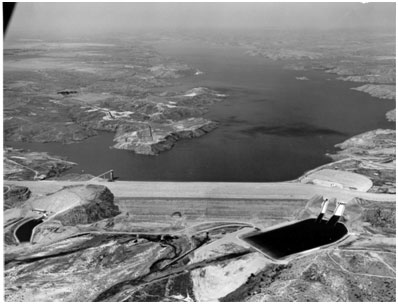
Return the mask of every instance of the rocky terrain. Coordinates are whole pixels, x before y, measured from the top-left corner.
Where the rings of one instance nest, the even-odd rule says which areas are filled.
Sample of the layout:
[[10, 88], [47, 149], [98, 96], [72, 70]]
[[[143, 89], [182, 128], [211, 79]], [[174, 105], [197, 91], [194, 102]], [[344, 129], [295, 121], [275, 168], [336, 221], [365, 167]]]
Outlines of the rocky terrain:
[[[71, 177], [82, 180], [81, 185], [40, 196], [27, 188], [13, 185], [11, 180], [44, 179], [53, 178], [74, 164], [47, 154], [4, 148], [4, 176], [8, 181], [4, 187], [4, 292], [6, 301], [313, 301], [396, 301], [396, 207], [392, 202], [371, 201], [355, 198], [348, 202], [342, 221], [350, 233], [342, 242], [282, 261], [271, 260], [242, 240], [243, 235], [288, 222], [317, 217], [323, 197], [321, 193], [308, 200], [287, 199], [283, 200], [179, 199], [116, 197], [105, 186], [89, 184], [90, 175]], [[71, 142], [83, 140], [99, 131], [115, 132], [114, 148], [131, 150], [136, 153], [153, 155], [169, 149], [180, 139], [202, 136], [216, 127], [217, 123], [201, 117], [212, 103], [221, 101], [225, 95], [205, 88], [167, 90], [180, 77], [194, 77], [198, 71], [170, 59], [162, 58], [150, 48], [138, 43], [115, 46], [111, 44], [38, 43], [33, 45], [5, 49], [4, 110], [4, 131], [6, 141]], [[336, 35], [334, 40], [315, 36], [279, 40], [280, 32], [272, 39], [242, 40], [237, 44], [248, 49], [248, 54], [286, 62], [286, 67], [301, 70], [317, 68], [336, 75], [342, 81], [363, 82], [363, 86], [356, 89], [380, 98], [395, 99], [395, 51], [391, 51], [391, 36], [376, 36], [367, 41], [360, 36]], [[338, 151], [330, 156], [333, 162], [313, 170], [330, 169], [356, 173], [368, 177], [373, 183], [370, 192], [396, 194], [396, 130], [380, 129], [357, 135], [337, 145]], [[395, 109], [387, 113], [388, 120], [395, 121]], [[327, 213], [332, 214], [336, 201], [332, 199]], [[213, 39], [213, 43], [230, 43], [221, 39]], [[340, 45], [346, 45], [345, 52], [341, 53]]]
[[312, 172], [324, 169], [331, 169], [357, 173], [367, 177], [374, 183], [369, 192], [384, 193], [396, 193], [396, 130], [389, 130], [377, 129], [379, 130], [370, 131], [353, 137], [335, 146], [340, 149], [337, 153], [327, 155], [333, 159], [332, 163], [322, 166], [311, 171]]
[[[104, 189], [100, 186], [89, 186], [85, 187], [75, 187], [69, 188], [59, 191], [52, 195], [43, 197], [30, 196], [29, 189], [22, 189], [29, 194], [22, 197], [11, 193], [10, 197], [17, 203], [12, 204], [4, 213], [4, 220], [5, 248], [18, 244], [27, 240], [32, 240], [32, 242], [45, 243], [58, 238], [67, 236], [77, 229], [74, 227], [79, 224], [86, 224], [104, 218], [117, 215], [119, 213], [117, 207], [113, 206], [113, 196], [108, 189]], [[14, 231], [30, 221], [41, 221], [46, 220], [39, 230], [38, 234], [27, 232], [21, 234], [20, 238], [25, 240], [19, 239]], [[16, 187], [11, 184], [7, 186], [12, 189]]]
[[[266, 31], [260, 30], [240, 33], [230, 32], [206, 32], [205, 36], [200, 31], [175, 34], [170, 34], [169, 39], [176, 39], [176, 35], [183, 40], [196, 40], [211, 45], [238, 47], [249, 56], [255, 56], [262, 57], [266, 60], [277, 61], [283, 63], [286, 69], [299, 71], [322, 70], [338, 80], [352, 82], [352, 88], [378, 98], [387, 99], [395, 99], [396, 77], [395, 54], [395, 31], [363, 31], [349, 30], [342, 32], [338, 30], [320, 31], [309, 31], [304, 34], [296, 30], [274, 30], [270, 29]], [[300, 76], [296, 80], [305, 80]], [[358, 87], [358, 83], [364, 84]]]
[[[97, 130], [117, 133], [115, 148], [127, 149], [143, 154], [153, 154], [170, 149], [179, 138], [192, 138], [207, 133], [216, 127], [216, 123], [202, 118], [208, 106], [223, 99], [226, 95], [204, 88], [194, 88], [183, 91], [173, 89], [179, 78], [200, 75], [199, 71], [171, 59], [162, 57], [150, 47], [134, 40], [114, 43], [58, 43], [48, 42], [36, 43], [30, 42], [5, 45], [4, 56], [4, 137], [6, 142], [55, 142], [70, 143], [80, 141], [97, 134]], [[155, 130], [149, 137], [146, 133], [149, 126]]]
[[[267, 36], [260, 37], [253, 33], [253, 37], [256, 36], [256, 42], [253, 42], [254, 38], [241, 41], [241, 45], [249, 49], [248, 54], [252, 56], [262, 56], [274, 60], [286, 61], [286, 67], [296, 70], [321, 69], [329, 73], [339, 75], [337, 79], [345, 81], [391, 85], [395, 86], [395, 45], [394, 41], [395, 37], [394, 33], [379, 32], [375, 31], [374, 33], [354, 31], [349, 31], [342, 33], [339, 31], [329, 31], [326, 36], [323, 32], [311, 32], [301, 36], [293, 31], [270, 31]], [[282, 35], [286, 38], [283, 41], [279, 39]]]
[[157, 124], [153, 124], [147, 128], [142, 129], [137, 129], [133, 127], [133, 131], [129, 131], [127, 128], [119, 129], [114, 140], [117, 143], [112, 147], [119, 149], [132, 150], [139, 154], [153, 155], [163, 151], [171, 149], [175, 142], [184, 138], [192, 138], [201, 136], [211, 131], [217, 127], [217, 123], [201, 118], [191, 118], [171, 123], [168, 125], [164, 124], [160, 126]]
[[352, 89], [359, 91], [367, 93], [374, 97], [377, 97], [383, 99], [395, 99], [396, 95], [395, 90], [396, 92], [396, 89], [395, 85], [381, 85], [368, 84]]
[[28, 188], [24, 186], [8, 185], [4, 185], [3, 196], [4, 202], [3, 206], [3, 210], [5, 210], [16, 207], [31, 197], [31, 192]]
[[[348, 206], [343, 220], [350, 232], [350, 237], [341, 244], [317, 251], [280, 263], [270, 260], [237, 237], [253, 231], [288, 221], [315, 217], [319, 211], [322, 196], [316, 196], [308, 201], [247, 200], [243, 201], [207, 200], [159, 200], [127, 198], [115, 198], [104, 186], [83, 185], [66, 188], [45, 196], [33, 196], [19, 205], [6, 210], [4, 223], [5, 245], [5, 301], [241, 301], [356, 301], [395, 301], [395, 206], [390, 203], [378, 203], [356, 199], [352, 200]], [[38, 220], [36, 226], [24, 233], [32, 234], [30, 242], [19, 242], [17, 237], [22, 237], [21, 227], [29, 220]]]
[[392, 110], [387, 112], [386, 115], [387, 120], [391, 122], [395, 122], [396, 120], [396, 109], [394, 109]]
[[[263, 270], [249, 278], [246, 283], [238, 289], [221, 300], [228, 301], [377, 301], [395, 301], [395, 282], [396, 278], [395, 271], [395, 241], [387, 239], [395, 234], [395, 206], [354, 199], [348, 209], [347, 224], [349, 228], [356, 236], [334, 249], [326, 250], [317, 254], [302, 257], [283, 265], [268, 265]], [[377, 236], [378, 233], [385, 234], [387, 238]]]
[[11, 180], [36, 180], [47, 179], [53, 177], [58, 177], [63, 172], [71, 168], [75, 163], [67, 161], [57, 156], [52, 156], [44, 152], [32, 152], [19, 149], [14, 149], [10, 147], [5, 147], [3, 151], [3, 173], [4, 179]]
[[323, 70], [328, 73], [337, 75], [336, 79], [350, 82], [365, 83], [361, 86], [353, 86], [354, 89], [382, 99], [395, 99], [396, 81], [395, 76], [396, 72], [395, 63], [395, 33], [377, 32], [371, 33], [367, 32], [349, 31], [342, 33], [338, 31], [330, 31], [326, 34], [322, 32], [313, 32], [302, 35], [292, 30], [290, 31], [269, 31], [266, 36], [262, 33], [252, 33], [251, 37], [234, 37], [230, 43], [237, 44], [246, 49], [246, 53], [251, 56], [260, 56], [271, 60], [284, 62], [287, 69], [300, 71], [314, 69]]

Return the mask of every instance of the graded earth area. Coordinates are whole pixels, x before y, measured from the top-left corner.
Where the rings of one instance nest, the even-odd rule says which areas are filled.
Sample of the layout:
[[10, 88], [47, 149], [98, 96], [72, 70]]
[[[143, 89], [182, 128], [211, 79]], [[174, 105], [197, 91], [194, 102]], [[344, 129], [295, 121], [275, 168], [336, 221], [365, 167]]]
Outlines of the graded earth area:
[[[356, 198], [349, 200], [341, 221], [348, 230], [348, 237], [338, 243], [295, 256], [285, 261], [271, 260], [242, 239], [246, 235], [281, 224], [316, 217], [321, 207], [322, 195], [315, 195], [308, 199], [283, 198], [275, 199], [155, 198], [116, 197], [104, 184], [86, 184], [67, 186], [53, 193], [37, 194], [33, 190], [29, 197], [18, 196], [22, 191], [14, 191], [14, 201], [4, 213], [5, 301], [270, 301], [395, 301], [396, 268], [395, 263], [395, 204], [391, 202], [373, 201]], [[332, 199], [326, 216], [331, 216], [336, 199]]]

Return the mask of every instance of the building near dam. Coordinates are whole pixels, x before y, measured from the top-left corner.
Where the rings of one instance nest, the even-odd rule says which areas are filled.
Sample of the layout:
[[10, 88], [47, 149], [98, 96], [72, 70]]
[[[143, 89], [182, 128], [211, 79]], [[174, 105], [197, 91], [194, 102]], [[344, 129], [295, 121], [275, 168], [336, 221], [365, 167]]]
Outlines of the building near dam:
[[364, 192], [368, 191], [372, 187], [373, 183], [369, 178], [362, 175], [350, 172], [328, 169], [322, 169], [322, 170], [311, 172], [302, 179], [301, 180], [302, 183], [319, 185], [322, 186], [338, 188], [342, 189], [359, 191]]

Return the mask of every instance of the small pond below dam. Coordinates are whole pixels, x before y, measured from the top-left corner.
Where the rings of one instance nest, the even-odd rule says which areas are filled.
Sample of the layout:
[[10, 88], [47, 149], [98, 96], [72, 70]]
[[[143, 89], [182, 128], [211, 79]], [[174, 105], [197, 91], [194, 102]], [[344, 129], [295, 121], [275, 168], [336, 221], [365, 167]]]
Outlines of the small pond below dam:
[[249, 235], [243, 238], [243, 240], [262, 252], [267, 256], [273, 259], [283, 259], [291, 255], [306, 251], [312, 249], [331, 244], [341, 239], [347, 235], [348, 231], [344, 224], [340, 223], [333, 225], [327, 224], [326, 219], [318, 223], [315, 219], [308, 219], [302, 221], [268, 231]]
[[15, 232], [15, 235], [19, 241], [20, 242], [30, 242], [33, 230], [35, 227], [43, 222], [43, 220], [39, 219], [35, 219], [26, 222], [17, 228]]

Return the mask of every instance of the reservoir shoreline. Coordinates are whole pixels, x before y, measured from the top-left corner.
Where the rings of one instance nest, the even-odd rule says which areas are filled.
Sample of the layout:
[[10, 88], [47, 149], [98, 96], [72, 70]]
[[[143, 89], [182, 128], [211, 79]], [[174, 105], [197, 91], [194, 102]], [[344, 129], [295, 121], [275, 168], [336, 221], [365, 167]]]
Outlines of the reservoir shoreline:
[[[234, 50], [229, 53], [222, 48], [205, 46], [180, 47], [175, 43], [171, 45], [157, 44], [155, 49], [164, 55], [173, 57], [203, 72], [203, 74], [178, 79], [176, 84], [163, 89], [184, 91], [197, 87], [207, 87], [227, 95], [226, 99], [209, 106], [209, 111], [203, 115], [206, 119], [218, 122], [218, 128], [200, 138], [179, 140], [172, 149], [157, 156], [136, 155], [132, 152], [110, 149], [113, 144], [113, 133], [103, 132], [82, 142], [73, 144], [47, 143], [17, 143], [5, 142], [5, 145], [41, 152], [46, 152], [65, 157], [70, 161], [79, 163], [67, 173], [87, 173], [98, 175], [112, 168], [121, 180], [168, 181], [276, 182], [296, 179], [308, 171], [333, 161], [324, 154], [336, 152], [335, 145], [355, 135], [378, 128], [395, 129], [395, 125], [385, 120], [385, 113], [394, 107], [394, 101], [380, 100], [363, 93], [351, 90], [352, 83], [336, 80], [336, 76], [320, 71], [291, 71], [284, 69], [281, 63], [245, 55], [242, 50]], [[298, 80], [297, 77], [305, 77], [309, 80]]]

